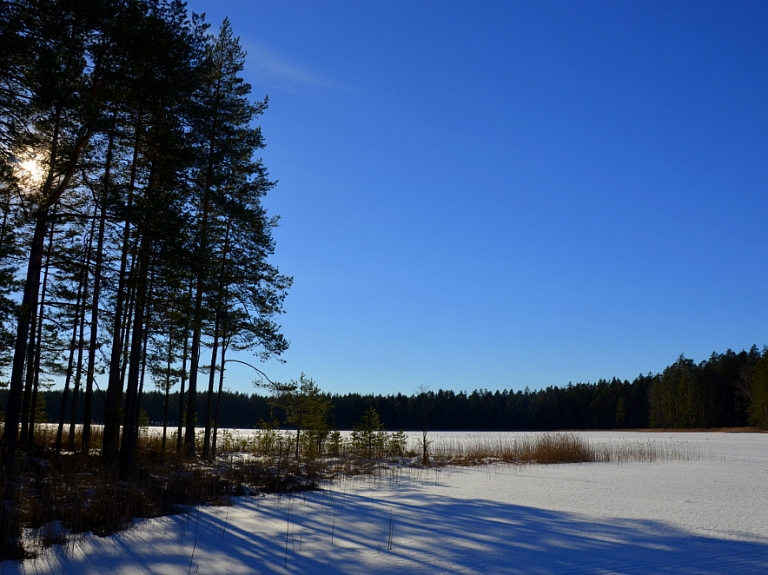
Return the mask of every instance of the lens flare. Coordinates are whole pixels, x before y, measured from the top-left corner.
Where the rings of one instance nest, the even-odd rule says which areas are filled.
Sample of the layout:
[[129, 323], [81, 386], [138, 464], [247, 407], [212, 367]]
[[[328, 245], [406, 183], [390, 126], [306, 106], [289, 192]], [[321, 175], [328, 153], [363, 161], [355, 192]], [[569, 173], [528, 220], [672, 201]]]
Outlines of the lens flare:
[[47, 175], [47, 168], [45, 162], [41, 159], [40, 155], [33, 152], [30, 152], [21, 156], [11, 157], [14, 173], [18, 179], [22, 190], [27, 193], [33, 193], [41, 187]]
[[22, 177], [28, 180], [32, 183], [39, 183], [43, 180], [45, 173], [44, 168], [38, 160], [33, 158], [21, 161], [18, 165], [23, 173]]

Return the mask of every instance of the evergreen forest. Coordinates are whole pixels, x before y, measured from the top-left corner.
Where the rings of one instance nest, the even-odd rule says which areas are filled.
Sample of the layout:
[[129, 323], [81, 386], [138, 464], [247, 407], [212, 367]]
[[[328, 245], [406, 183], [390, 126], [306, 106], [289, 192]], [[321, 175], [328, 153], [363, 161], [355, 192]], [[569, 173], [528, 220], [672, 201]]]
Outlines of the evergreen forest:
[[[700, 364], [683, 356], [658, 374], [640, 375], [631, 381], [614, 378], [535, 390], [514, 391], [477, 389], [469, 393], [440, 390], [436, 392], [424, 391], [410, 395], [364, 395], [353, 393], [342, 395], [324, 395], [331, 405], [330, 415], [335, 428], [352, 430], [367, 409], [374, 408], [387, 430], [421, 430], [425, 423], [433, 431], [533, 431], [611, 429], [675, 428], [683, 429], [757, 426], [768, 429], [768, 350], [759, 351], [754, 345], [749, 351], [714, 353]], [[219, 420], [221, 427], [245, 429], [285, 422], [282, 411], [275, 408], [271, 396], [223, 391]], [[176, 426], [179, 419], [179, 394], [171, 393], [170, 408], [165, 412], [165, 392], [154, 390], [143, 393], [142, 406], [146, 413], [145, 424]], [[60, 413], [63, 391], [57, 390], [42, 393], [41, 420]], [[205, 401], [197, 405], [197, 414], [204, 413]], [[75, 421], [82, 421], [82, 409], [75, 417]], [[97, 399], [97, 411], [104, 402]]]

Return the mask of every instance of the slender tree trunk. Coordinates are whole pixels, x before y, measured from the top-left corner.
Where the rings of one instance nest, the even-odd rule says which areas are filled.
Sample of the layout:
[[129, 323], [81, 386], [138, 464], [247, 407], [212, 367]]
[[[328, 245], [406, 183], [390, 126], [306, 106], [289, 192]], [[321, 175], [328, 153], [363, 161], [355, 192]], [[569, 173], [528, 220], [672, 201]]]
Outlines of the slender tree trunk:
[[185, 448], [185, 455], [189, 458], [193, 458], [195, 454], [195, 432], [196, 404], [197, 400], [196, 393], [198, 369], [199, 365], [202, 324], [202, 305], [203, 285], [201, 274], [198, 274], [195, 299], [195, 309], [193, 317], [193, 328], [188, 392], [188, 403], [186, 419]]
[[[178, 417], [177, 444], [177, 454], [182, 455], [183, 430], [184, 418], [184, 402], [185, 386], [187, 379], [187, 364], [188, 356], [189, 334], [185, 324], [184, 331], [184, 338], [182, 360], [182, 368], [180, 386]], [[191, 287], [190, 289], [190, 297], [191, 295]]]
[[10, 227], [8, 222], [11, 211], [11, 206], [10, 202], [7, 198], [3, 205], [3, 218], [2, 223], [0, 226], [0, 247], [5, 242], [7, 235], [8, 237], [9, 227]]
[[112, 126], [110, 133], [103, 182], [102, 196], [100, 200], [100, 206], [99, 223], [94, 274], [94, 283], [91, 307], [90, 336], [88, 365], [86, 375], [86, 386], [84, 408], [82, 450], [86, 454], [90, 453], [91, 439], [93, 388], [95, 373], [95, 363], [98, 346], [98, 325], [100, 298], [101, 291], [104, 241], [107, 211], [107, 204], [110, 193], [111, 179], [111, 170], [115, 132], [116, 119], [113, 113]]
[[[36, 316], [43, 250], [43, 245], [47, 224], [47, 219], [44, 213], [38, 216], [32, 240], [24, 292], [19, 317], [6, 413], [3, 437], [3, 461], [6, 471], [6, 475], [9, 479], [14, 476], [14, 464], [23, 387], [22, 385], [30, 327]], [[12, 490], [6, 490], [6, 497], [10, 496]]]
[[[66, 404], [74, 369], [74, 359], [78, 341], [77, 336], [80, 322], [74, 321], [69, 352], [69, 356], [64, 388], [62, 396], [62, 402], [60, 410], [56, 441], [56, 455], [60, 455], [61, 450], [66, 409]], [[78, 289], [76, 301], [76, 309], [80, 309], [82, 305], [83, 290], [84, 286], [82, 280], [78, 285]]]
[[[120, 410], [122, 402], [123, 382], [121, 375], [121, 361], [123, 346], [123, 319], [128, 279], [127, 271], [131, 238], [131, 223], [130, 218], [126, 217], [123, 234], [123, 241], [112, 340], [108, 386], [104, 410], [104, 425], [103, 448], [102, 452], [105, 462], [112, 463], [116, 460], [118, 451], [120, 431]], [[131, 211], [140, 155], [140, 146], [142, 126], [141, 120], [142, 111], [138, 110], [130, 179], [128, 187], [127, 214]]]
[[[144, 331], [142, 357], [141, 372], [134, 416], [135, 421], [134, 434], [135, 434], [134, 443], [135, 448], [137, 448], [140, 433], [141, 421], [141, 413], [143, 394], [143, 390], [145, 381], [146, 363], [146, 357], [149, 335], [149, 314], [147, 314], [147, 325]], [[151, 293], [151, 288], [148, 292]]]
[[150, 278], [147, 290], [145, 309], [145, 316], [143, 330], [143, 344], [141, 358], [141, 372], [134, 416], [135, 426], [135, 431], [134, 446], [138, 446], [141, 418], [141, 404], [143, 397], [143, 392], [147, 361], [147, 351], [150, 331], [152, 298], [154, 282], [154, 272]]
[[[209, 382], [208, 403], [207, 408], [205, 448], [207, 453], [203, 454], [206, 456], [210, 453], [215, 457], [216, 447], [215, 448], [216, 436], [216, 425], [214, 422], [214, 433], [213, 446], [210, 452], [208, 452], [208, 439], [211, 422], [211, 407], [215, 378], [215, 369], [217, 357], [217, 353], [221, 329], [221, 320], [226, 298], [225, 277], [229, 246], [229, 238], [231, 226], [231, 221], [228, 221], [225, 234], [224, 243], [222, 250], [219, 274], [218, 293], [216, 304], [216, 312], [214, 332], [214, 338]], [[218, 419], [218, 411], [219, 401], [221, 397], [221, 386], [223, 382], [224, 356], [224, 349], [222, 349], [221, 375], [214, 419]]]
[[34, 366], [37, 346], [38, 342], [37, 333], [39, 313], [40, 307], [38, 302], [37, 310], [32, 317], [32, 327], [29, 336], [30, 339], [27, 352], [27, 363], [25, 375], [25, 383], [24, 394], [22, 402], [21, 423], [19, 442], [23, 449], [27, 445], [29, 422], [29, 416], [34, 378]]
[[[193, 331], [189, 383], [187, 420], [185, 440], [186, 448], [186, 456], [190, 458], [194, 457], [195, 451], [195, 416], [197, 385], [203, 318], [203, 295], [205, 287], [203, 279], [205, 271], [203, 260], [207, 257], [208, 245], [208, 232], [212, 182], [212, 152], [209, 151], [209, 163], [206, 175], [205, 187], [203, 199], [203, 210], [200, 225], [200, 241], [197, 252], [197, 262], [200, 267], [195, 276], [195, 302], [193, 314]], [[211, 147], [213, 144], [213, 138], [211, 138]]]
[[25, 389], [22, 406], [20, 440], [20, 445], [31, 451], [33, 441], [30, 437], [34, 433], [29, 430], [34, 427], [34, 414], [36, 410], [36, 397], [35, 388], [39, 378], [38, 370], [41, 350], [43, 317], [54, 234], [54, 222], [51, 220], [43, 271], [43, 279], [40, 300], [34, 319], [30, 336], [25, 383]]
[[222, 346], [221, 367], [219, 371], [219, 381], [217, 397], [214, 417], [213, 426], [213, 432], [211, 450], [211, 457], [215, 459], [217, 452], [217, 436], [219, 412], [223, 389], [224, 374], [225, 368], [227, 346], [224, 342]]
[[123, 329], [121, 337], [123, 342], [121, 366], [120, 369], [120, 381], [121, 389], [124, 389], [127, 372], [129, 364], [131, 338], [129, 337], [135, 327], [132, 319], [134, 312], [137, 294], [136, 285], [136, 260], [137, 256], [134, 255], [131, 260], [128, 275], [129, 280], [127, 284], [128, 294], [127, 304], [123, 322]]
[[46, 263], [40, 306], [39, 306], [36, 344], [34, 353], [33, 378], [32, 390], [28, 420], [28, 426], [27, 443], [26, 448], [28, 452], [33, 451], [38, 400], [38, 395], [40, 376], [40, 362], [42, 350], [42, 332], [45, 309], [45, 299], [47, 286], [48, 272], [48, 263]]
[[199, 346], [200, 348], [199, 334], [197, 340], [193, 333], [193, 339], [191, 347], [190, 370], [187, 394], [187, 406], [185, 420], [186, 427], [184, 436], [185, 454], [186, 458], [194, 458], [195, 454], [195, 434], [196, 412], [197, 396], [196, 392], [197, 376], [197, 371], [199, 363]]
[[163, 423], [162, 448], [161, 448], [163, 455], [165, 455], [167, 442], [168, 413], [169, 409], [169, 402], [170, 388], [168, 382], [166, 382], [164, 402]]
[[173, 356], [173, 323], [169, 321], [169, 328], [168, 347], [166, 371], [166, 378], [164, 386], [165, 395], [164, 400], [163, 426], [162, 445], [163, 458], [165, 456], [167, 440], [168, 412], [169, 406], [169, 399], [171, 383], [171, 372]]
[[203, 457], [208, 459], [210, 452], [211, 418], [212, 410], [217, 358], [218, 352], [220, 322], [218, 309], [217, 311], [214, 328], [214, 336], [212, 348], [211, 364], [209, 376], [209, 381], [206, 406], [205, 430], [203, 452]]
[[[75, 381], [73, 391], [69, 434], [68, 443], [68, 449], [74, 452], [76, 448], [75, 442], [76, 428], [79, 406], [79, 397], [82, 378], [85, 341], [84, 337], [86, 308], [85, 301], [87, 301], [88, 281], [88, 274], [83, 272], [83, 304], [78, 309], [79, 335], [77, 360], [75, 376]], [[86, 268], [84, 265], [84, 272]]]
[[32, 368], [32, 372], [33, 378], [28, 419], [28, 428], [26, 450], [30, 453], [34, 448], [34, 439], [38, 400], [38, 395], [40, 376], [40, 362], [42, 350], [42, 332], [45, 309], [45, 297], [47, 286], [48, 267], [46, 263], [40, 306], [38, 312], [36, 341], [33, 356], [34, 360]]
[[142, 246], [139, 253], [139, 269], [135, 294], [135, 305], [131, 338], [128, 374], [126, 385], [126, 398], [125, 402], [122, 447], [120, 457], [122, 470], [125, 475], [133, 468], [135, 461], [136, 436], [138, 400], [138, 392], [141, 369], [141, 358], [143, 346], [144, 322], [147, 286], [146, 275], [148, 271], [149, 245], [149, 239], [146, 234], [142, 240]]

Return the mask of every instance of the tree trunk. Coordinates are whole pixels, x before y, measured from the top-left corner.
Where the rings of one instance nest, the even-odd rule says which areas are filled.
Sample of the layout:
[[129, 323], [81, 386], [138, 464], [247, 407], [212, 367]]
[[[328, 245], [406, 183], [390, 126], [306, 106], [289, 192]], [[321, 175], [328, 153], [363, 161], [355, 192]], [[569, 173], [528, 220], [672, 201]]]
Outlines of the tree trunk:
[[[37, 342], [34, 350], [33, 381], [32, 391], [28, 421], [27, 450], [32, 452], [34, 445], [34, 433], [36, 421], [38, 394], [40, 374], [40, 361], [42, 350], [42, 332], [45, 309], [45, 303], [48, 281], [51, 255], [53, 246], [54, 236], [54, 222], [51, 222], [50, 232], [48, 242], [48, 248], [46, 253], [41, 298], [38, 312], [37, 333]], [[22, 435], [24, 427], [22, 424]]]
[[214, 328], [214, 336], [212, 348], [211, 366], [209, 376], [209, 383], [207, 396], [206, 409], [205, 430], [203, 452], [203, 458], [208, 458], [210, 451], [211, 419], [211, 415], [213, 404], [213, 397], [215, 381], [216, 366], [218, 350], [220, 319], [218, 310], [217, 310]]
[[153, 291], [154, 279], [154, 273], [150, 278], [146, 297], [143, 340], [143, 344], [141, 358], [141, 370], [137, 397], [134, 416], [135, 423], [134, 432], [134, 445], [137, 449], [141, 422], [141, 405], [143, 394], [147, 361], [147, 351], [149, 338], [151, 318], [151, 303]]
[[173, 323], [169, 321], [168, 349], [166, 367], [166, 377], [164, 387], [165, 394], [164, 399], [163, 426], [162, 445], [161, 449], [164, 457], [166, 452], [167, 436], [168, 413], [169, 405], [169, 398], [171, 383], [171, 373], [173, 357]]
[[[19, 318], [14, 353], [3, 437], [3, 461], [6, 472], [6, 477], [10, 479], [14, 476], [14, 463], [22, 396], [22, 385], [30, 327], [36, 316], [43, 250], [43, 244], [47, 227], [47, 213], [38, 214], [29, 255], [27, 274]], [[10, 496], [12, 490], [6, 490], [6, 497]]]
[[217, 452], [217, 436], [219, 412], [223, 388], [224, 374], [225, 368], [227, 345], [223, 343], [222, 348], [221, 367], [219, 373], [219, 382], [213, 425], [213, 432], [211, 450], [211, 457], [215, 459]]
[[110, 195], [111, 175], [116, 118], [113, 113], [112, 126], [110, 131], [100, 205], [99, 223], [94, 274], [94, 283], [91, 310], [89, 354], [88, 365], [86, 375], [86, 389], [85, 393], [82, 444], [82, 451], [86, 454], [90, 453], [91, 439], [93, 387], [95, 372], [95, 362], [98, 345], [98, 322], [100, 298], [102, 279], [103, 253], [107, 211], [107, 203]]
[[34, 366], [38, 341], [37, 333], [39, 313], [40, 307], [38, 302], [37, 309], [31, 319], [32, 323], [27, 351], [27, 364], [25, 374], [25, 382], [24, 393], [22, 403], [21, 424], [19, 441], [23, 449], [26, 445], [28, 437], [29, 419], [33, 382], [34, 382]]
[[[70, 346], [68, 364], [59, 417], [56, 441], [56, 455], [60, 455], [61, 450], [66, 409], [66, 402], [69, 391], [74, 369], [74, 362], [75, 352], [77, 348], [79, 322], [74, 321]], [[76, 309], [80, 309], [82, 305], [83, 290], [84, 286], [82, 281], [79, 282], [76, 303]]]
[[[167, 438], [168, 416], [169, 404], [170, 382], [166, 380], [164, 401], [163, 424], [162, 446], [161, 449], [164, 457], [166, 450]], [[170, 371], [170, 362], [168, 368]]]
[[[209, 378], [208, 400], [206, 410], [206, 424], [203, 456], [208, 457], [211, 452], [209, 446], [211, 423], [211, 411], [215, 380], [215, 373], [218, 349], [221, 327], [221, 318], [225, 301], [225, 277], [229, 246], [229, 238], [231, 222], [227, 224], [221, 258], [221, 262], [219, 273], [218, 296], [216, 302], [216, 310], [214, 326], [214, 336], [212, 352], [211, 367]], [[219, 390], [216, 409], [216, 418], [218, 414], [218, 400], [220, 397], [221, 390]], [[224, 360], [222, 356], [222, 365], [221, 369], [223, 374]], [[212, 451], [215, 456], [215, 444]]]
[[143, 397], [143, 390], [145, 381], [146, 361], [146, 357], [149, 335], [149, 329], [148, 320], [149, 316], [147, 313], [147, 326], [144, 331], [143, 340], [143, 346], [141, 362], [141, 372], [139, 381], [139, 385], [134, 416], [135, 421], [134, 434], [134, 444], [136, 450], [138, 447], [138, 442], [140, 434], [142, 401]]
[[[122, 402], [123, 384], [121, 373], [121, 360], [123, 345], [123, 319], [128, 280], [127, 273], [131, 235], [131, 225], [130, 218], [126, 217], [124, 225], [122, 250], [112, 338], [108, 386], [104, 410], [104, 428], [102, 456], [106, 463], [112, 463], [116, 460], [118, 451], [120, 431], [120, 410]], [[130, 213], [132, 206], [140, 154], [140, 146], [142, 126], [142, 110], [137, 111], [133, 151], [133, 155], [128, 189], [127, 208], [126, 213]]]
[[75, 382], [73, 390], [68, 447], [69, 451], [76, 451], [75, 439], [79, 404], [79, 397], [82, 378], [84, 349], [85, 345], [84, 335], [86, 310], [85, 303], [87, 301], [88, 281], [88, 274], [85, 272], [87, 268], [84, 264], [82, 277], [83, 287], [83, 303], [78, 309], [79, 316], [77, 320], [79, 323], [79, 335], [77, 361], [75, 375]]
[[188, 391], [185, 440], [185, 455], [189, 458], [194, 458], [195, 452], [195, 432], [197, 379], [200, 355], [202, 323], [202, 306], [203, 286], [202, 275], [199, 273], [196, 282], [194, 314], [193, 315], [193, 332], [192, 337], [189, 380]]
[[[183, 431], [184, 419], [184, 400], [185, 386], [187, 378], [187, 363], [188, 355], [189, 335], [187, 327], [185, 325], [184, 332], [184, 339], [182, 359], [182, 368], [180, 386], [178, 415], [177, 446], [177, 453], [180, 457], [182, 453]], [[191, 286], [190, 288], [190, 297], [191, 295]]]
[[148, 270], [149, 248], [149, 238], [146, 234], [142, 240], [142, 245], [139, 255], [139, 270], [135, 294], [135, 307], [132, 325], [129, 365], [126, 387], [126, 398], [124, 412], [122, 447], [120, 457], [122, 473], [126, 474], [133, 468], [135, 461], [136, 435], [138, 424], [138, 392], [141, 368], [141, 357], [143, 348], [144, 322], [145, 308], [147, 292], [146, 277]]
[[33, 321], [29, 343], [24, 395], [22, 405], [20, 440], [21, 447], [31, 451], [33, 441], [30, 437], [34, 433], [29, 430], [34, 427], [34, 414], [36, 410], [36, 397], [35, 388], [39, 378], [38, 373], [42, 339], [41, 336], [44, 310], [54, 233], [54, 223], [52, 218], [48, 238], [48, 243], [45, 255], [45, 264], [41, 267], [44, 269], [42, 286], [39, 303]]

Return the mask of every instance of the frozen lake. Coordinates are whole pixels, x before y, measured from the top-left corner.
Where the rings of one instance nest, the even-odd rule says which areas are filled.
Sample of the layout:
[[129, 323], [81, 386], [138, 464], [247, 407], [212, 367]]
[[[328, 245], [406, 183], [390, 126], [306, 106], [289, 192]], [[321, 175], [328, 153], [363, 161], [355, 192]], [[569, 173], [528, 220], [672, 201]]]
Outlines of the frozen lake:
[[[224, 574], [323, 574], [327, 573], [362, 574], [612, 573], [631, 574], [662, 573], [723, 574], [768, 573], [768, 434], [579, 432], [591, 442], [691, 442], [702, 455], [698, 460], [621, 464], [613, 463], [513, 466], [502, 465], [425, 470], [392, 468], [375, 477], [347, 478], [326, 486], [326, 490], [297, 495], [235, 498], [233, 507], [202, 507], [191, 514], [141, 521], [133, 530], [103, 539], [88, 535], [75, 545], [53, 547], [36, 560], [3, 564], [3, 573], [126, 574], [180, 575], [185, 573]], [[436, 440], [466, 441], [468, 433], [433, 434]]]

